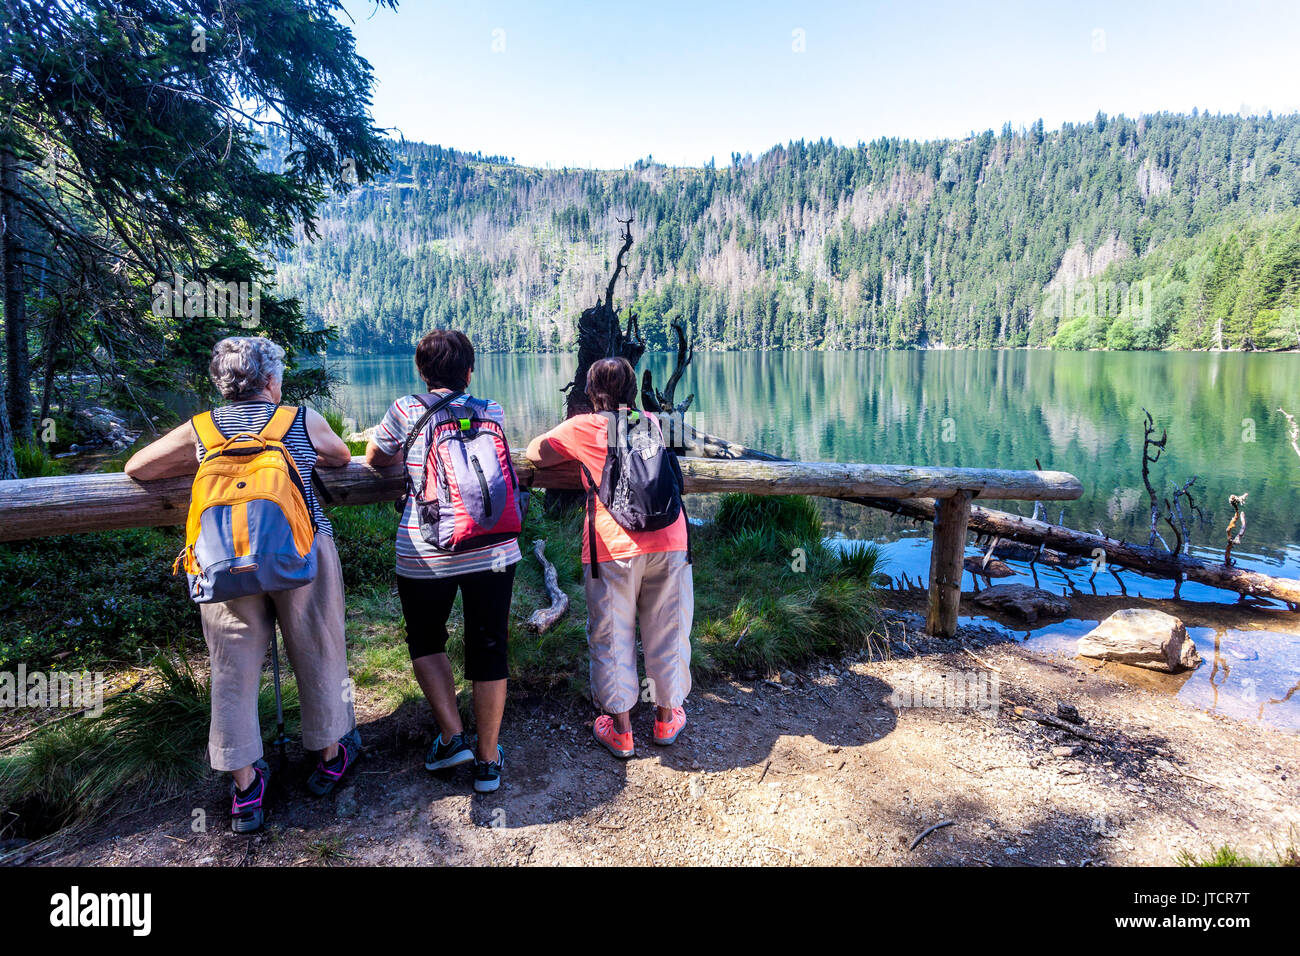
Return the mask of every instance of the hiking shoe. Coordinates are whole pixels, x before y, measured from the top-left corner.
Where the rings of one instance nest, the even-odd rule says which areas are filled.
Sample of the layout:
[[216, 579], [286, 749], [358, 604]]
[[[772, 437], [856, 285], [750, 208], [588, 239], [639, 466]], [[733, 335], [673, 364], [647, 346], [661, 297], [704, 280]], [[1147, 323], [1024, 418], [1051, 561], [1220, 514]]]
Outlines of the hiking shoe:
[[475, 760], [473, 750], [467, 739], [467, 735], [463, 732], [455, 735], [449, 741], [444, 742], [441, 734], [436, 738], [426, 757], [425, 768], [430, 771], [439, 771], [449, 769]]
[[231, 784], [232, 802], [231, 817], [232, 831], [237, 834], [246, 834], [255, 832], [261, 829], [264, 823], [263, 803], [266, 793], [270, 775], [266, 760], [260, 759], [253, 764], [255, 778], [248, 791], [242, 794], [232, 779]]
[[686, 725], [686, 718], [683, 707], [676, 707], [671, 709], [671, 720], [665, 723], [660, 721], [656, 718], [654, 722], [653, 743], [662, 746], [669, 746], [675, 741]]
[[315, 770], [307, 780], [307, 789], [316, 796], [324, 796], [333, 791], [359, 757], [361, 752], [361, 741], [358, 728], [355, 728], [338, 741], [339, 751], [335, 758], [328, 763], [320, 759]]
[[593, 734], [596, 740], [612, 754], [621, 759], [627, 759], [634, 756], [634, 749], [633, 736], [631, 732], [621, 734], [616, 732], [612, 717], [605, 714], [597, 718], [593, 726]]
[[497, 761], [481, 761], [474, 757], [474, 788], [476, 792], [484, 793], [496, 791], [500, 787], [501, 776], [504, 765], [504, 751], [502, 745], [497, 746], [498, 757]]

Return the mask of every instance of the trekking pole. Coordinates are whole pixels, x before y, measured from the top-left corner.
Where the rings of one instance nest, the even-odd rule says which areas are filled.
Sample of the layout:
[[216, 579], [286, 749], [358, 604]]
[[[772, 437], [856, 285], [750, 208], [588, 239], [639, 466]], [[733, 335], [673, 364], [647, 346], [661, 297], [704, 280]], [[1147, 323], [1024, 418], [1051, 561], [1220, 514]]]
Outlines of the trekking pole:
[[272, 657], [274, 692], [276, 708], [277, 732], [273, 745], [279, 748], [279, 762], [278, 771], [283, 771], [287, 764], [286, 751], [286, 746], [288, 739], [285, 733], [285, 725], [283, 712], [280, 677], [280, 666], [278, 650], [278, 637], [275, 629], [273, 629], [272, 638]]

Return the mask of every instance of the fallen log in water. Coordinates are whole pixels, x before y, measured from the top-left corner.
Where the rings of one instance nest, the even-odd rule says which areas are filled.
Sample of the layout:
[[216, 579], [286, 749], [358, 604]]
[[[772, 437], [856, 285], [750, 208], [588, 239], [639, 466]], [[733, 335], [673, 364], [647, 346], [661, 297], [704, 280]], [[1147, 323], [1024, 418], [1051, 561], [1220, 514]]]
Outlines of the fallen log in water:
[[[1051, 549], [1061, 555], [1071, 555], [1098, 561], [1098, 570], [1120, 568], [1179, 581], [1188, 580], [1248, 596], [1268, 597], [1285, 602], [1291, 610], [1300, 610], [1300, 580], [1271, 576], [1154, 548], [1135, 545], [1101, 535], [1092, 534], [972, 504], [967, 522], [968, 529], [980, 535]], [[779, 457], [686, 427], [687, 447], [698, 453], [728, 459], [748, 459], [766, 464], [787, 461]], [[939, 503], [922, 497], [864, 495], [860, 496], [831, 495], [838, 498], [913, 519], [934, 522]], [[1041, 562], [1069, 567], [1071, 563], [1054, 556], [1037, 558]], [[988, 490], [980, 496], [997, 500], [998, 494]], [[1043, 475], [1062, 474], [1038, 472]]]
[[[972, 506], [968, 528], [978, 533], [1032, 545], [1041, 545], [1058, 552], [1093, 559], [1099, 567], [1114, 566], [1180, 581], [1186, 580], [1246, 595], [1268, 597], [1286, 602], [1293, 610], [1300, 606], [1300, 580], [1275, 577], [1155, 548], [1135, 545], [1105, 536], [1083, 532], [989, 508]], [[865, 497], [855, 502], [902, 516], [928, 521], [934, 518], [936, 502], [924, 499], [902, 501], [876, 497]]]

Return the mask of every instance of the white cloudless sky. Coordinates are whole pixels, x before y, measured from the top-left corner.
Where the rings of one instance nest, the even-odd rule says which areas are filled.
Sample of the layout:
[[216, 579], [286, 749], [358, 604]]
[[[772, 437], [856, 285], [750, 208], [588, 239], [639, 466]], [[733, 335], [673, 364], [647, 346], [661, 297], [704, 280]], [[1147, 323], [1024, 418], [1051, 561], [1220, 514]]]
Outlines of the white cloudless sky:
[[358, 51], [375, 69], [374, 119], [397, 135], [538, 165], [619, 168], [647, 156], [675, 165], [726, 164], [732, 152], [757, 154], [780, 142], [828, 137], [844, 145], [886, 136], [925, 139], [960, 136], [1010, 123], [1019, 129], [1042, 117], [1048, 128], [1090, 120], [1098, 111], [1132, 116], [1154, 111], [1291, 112], [1300, 109], [1300, 2], [1019, 2], [983, 3], [783, 2], [714, 0], [598, 3], [404, 0], [395, 12], [348, 0]]

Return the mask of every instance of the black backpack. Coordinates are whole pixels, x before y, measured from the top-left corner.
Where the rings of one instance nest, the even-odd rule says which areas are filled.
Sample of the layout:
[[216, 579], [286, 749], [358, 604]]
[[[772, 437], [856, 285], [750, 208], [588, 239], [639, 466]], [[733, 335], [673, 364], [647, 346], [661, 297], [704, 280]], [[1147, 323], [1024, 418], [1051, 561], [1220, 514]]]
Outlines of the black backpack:
[[[596, 483], [587, 467], [579, 461], [585, 484], [590, 562], [593, 578], [599, 578], [596, 541], [595, 502], [597, 496], [619, 527], [634, 532], [659, 530], [671, 526], [685, 510], [682, 497], [684, 482], [676, 455], [665, 446], [660, 428], [635, 409], [598, 412], [607, 420], [608, 448], [600, 483]], [[691, 561], [689, 519], [687, 525], [687, 561]]]

